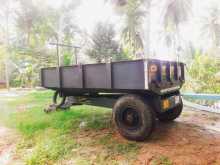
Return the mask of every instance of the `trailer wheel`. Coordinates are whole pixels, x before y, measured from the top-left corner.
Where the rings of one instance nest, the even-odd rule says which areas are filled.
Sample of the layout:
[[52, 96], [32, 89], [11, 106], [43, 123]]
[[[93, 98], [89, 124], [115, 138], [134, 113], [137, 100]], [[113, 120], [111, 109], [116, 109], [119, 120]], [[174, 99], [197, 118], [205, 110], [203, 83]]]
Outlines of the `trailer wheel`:
[[163, 122], [169, 122], [174, 120], [180, 116], [182, 112], [183, 107], [182, 98], [181, 101], [179, 105], [174, 108], [171, 109], [163, 113], [157, 115], [158, 119]]
[[64, 106], [64, 104], [66, 100], [66, 96], [61, 93], [59, 93], [61, 92], [57, 90], [54, 94], [53, 99], [53, 103], [58, 107], [56, 108], [60, 108], [63, 104]]
[[145, 140], [151, 134], [155, 124], [155, 115], [153, 111], [149, 105], [145, 103], [143, 99], [140, 97], [136, 95], [127, 95], [120, 98], [119, 99], [115, 104], [113, 110], [113, 118], [117, 127], [118, 127], [119, 133], [126, 138], [130, 140], [141, 141]]

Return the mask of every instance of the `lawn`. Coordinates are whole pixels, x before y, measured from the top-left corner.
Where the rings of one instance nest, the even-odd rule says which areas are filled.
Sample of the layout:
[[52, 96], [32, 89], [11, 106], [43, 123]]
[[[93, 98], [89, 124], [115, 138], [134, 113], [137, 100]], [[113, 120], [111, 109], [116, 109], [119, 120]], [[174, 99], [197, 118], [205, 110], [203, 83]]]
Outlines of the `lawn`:
[[140, 147], [138, 143], [127, 141], [120, 137], [115, 130], [111, 120], [111, 110], [109, 109], [85, 105], [73, 107], [65, 112], [60, 110], [47, 114], [42, 111], [51, 101], [52, 93], [49, 91], [38, 91], [36, 92], [32, 92], [28, 94], [12, 100], [7, 100], [5, 103], [7, 107], [7, 114], [5, 111], [1, 111], [1, 121], [7, 126], [16, 129], [21, 136], [17, 141], [16, 154], [20, 158], [28, 165], [63, 164], [118, 164], [131, 164], [135, 159]]

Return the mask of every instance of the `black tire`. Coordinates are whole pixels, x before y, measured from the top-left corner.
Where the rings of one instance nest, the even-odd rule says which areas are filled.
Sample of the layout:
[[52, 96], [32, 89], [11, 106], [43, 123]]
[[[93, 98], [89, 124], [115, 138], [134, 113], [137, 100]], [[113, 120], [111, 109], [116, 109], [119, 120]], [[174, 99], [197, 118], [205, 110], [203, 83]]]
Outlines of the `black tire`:
[[153, 130], [155, 125], [155, 115], [153, 111], [149, 105], [139, 96], [135, 95], [126, 95], [118, 99], [114, 106], [113, 111], [113, 120], [114, 120], [120, 134], [124, 137], [130, 140], [141, 141], [145, 140], [148, 136], [149, 137]]
[[163, 113], [157, 115], [158, 119], [163, 122], [170, 122], [174, 120], [180, 116], [182, 112], [183, 106], [182, 99], [180, 99], [180, 104], [176, 106], [176, 107], [169, 110]]
[[53, 102], [59, 109], [63, 104], [64, 106], [64, 104], [66, 100], [66, 96], [65, 95], [61, 95], [62, 98], [60, 102], [57, 102], [57, 100], [60, 95], [60, 91], [57, 90], [54, 94], [53, 98]]

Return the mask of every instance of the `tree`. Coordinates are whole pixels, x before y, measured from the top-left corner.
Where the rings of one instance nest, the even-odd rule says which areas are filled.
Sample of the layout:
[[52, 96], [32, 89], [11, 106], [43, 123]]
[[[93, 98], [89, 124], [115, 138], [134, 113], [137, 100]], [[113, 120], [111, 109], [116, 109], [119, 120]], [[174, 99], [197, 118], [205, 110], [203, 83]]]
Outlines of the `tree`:
[[141, 35], [141, 31], [142, 23], [144, 15], [144, 11], [141, 8], [141, 1], [137, 0], [128, 0], [128, 1], [125, 7], [125, 26], [123, 29], [122, 34], [122, 38], [125, 44], [128, 44], [130, 48], [131, 48], [134, 55], [136, 54], [138, 50], [143, 50], [143, 43]]
[[173, 49], [174, 44], [173, 43], [175, 39], [175, 31], [172, 31], [174, 30], [168, 27], [167, 27], [163, 29], [159, 32], [159, 33], [158, 37], [159, 41], [166, 45], [166, 46], [168, 49], [168, 54], [173, 54], [174, 48]]
[[119, 47], [118, 43], [114, 40], [115, 36], [115, 33], [113, 25], [104, 23], [98, 23], [91, 37], [91, 49], [90, 47], [87, 51], [87, 54], [93, 59], [94, 59], [98, 62], [106, 62], [110, 60], [112, 58], [114, 58], [119, 55]]
[[220, 82], [218, 82], [216, 77], [215, 76], [219, 71], [220, 70], [220, 66], [217, 60], [217, 58], [212, 58], [214, 57], [206, 54], [200, 54], [200, 52], [196, 52], [196, 53], [193, 60], [192, 60], [190, 65], [188, 65], [188, 72], [190, 79], [191, 80], [186, 83], [186, 87], [196, 92], [216, 93], [219, 93], [220, 91]]
[[[62, 35], [61, 42], [62, 42], [68, 45], [72, 45], [75, 40], [76, 36], [80, 33], [80, 30], [77, 26], [74, 21], [74, 16], [73, 18], [74, 12], [76, 8], [79, 4], [79, 2], [77, 1], [71, 1], [71, 3], [70, 4], [66, 4], [61, 7], [61, 18], [59, 19], [62, 19], [62, 28], [61, 26]], [[63, 56], [62, 61], [63, 65], [69, 65], [73, 63], [73, 52], [75, 53], [72, 48], [68, 47], [64, 48], [62, 48], [62, 52]]]
[[206, 36], [206, 37], [211, 39], [212, 43], [212, 44], [215, 50], [219, 45], [220, 47], [220, 8], [219, 10], [218, 6], [214, 6], [208, 10], [208, 16], [202, 18], [202, 20], [201, 20], [203, 25], [201, 30], [202, 34], [201, 36]]
[[[137, 52], [141, 52], [141, 57], [149, 58], [151, 51], [150, 41], [151, 41], [150, 35], [151, 31], [150, 27], [151, 25], [151, 9], [153, 0], [112, 0], [113, 4], [115, 4], [116, 8], [117, 11], [125, 17], [125, 21], [124, 26], [122, 32], [122, 38], [124, 49], [130, 49], [132, 50], [132, 54], [136, 56]], [[143, 54], [144, 51], [144, 56]]]
[[174, 50], [174, 54], [176, 55], [177, 51], [180, 46], [180, 43], [181, 37], [179, 33], [180, 31], [180, 25], [188, 20], [189, 16], [190, 16], [192, 7], [192, 3], [191, 0], [175, 0], [169, 1], [171, 0], [166, 0], [165, 6], [162, 12], [162, 16], [164, 31], [165, 37], [167, 42], [167, 46], [172, 46]]
[[[17, 15], [15, 20], [16, 24], [17, 36], [16, 41], [13, 46], [14, 46], [14, 55], [13, 59], [16, 63], [22, 72], [17, 71], [17, 80], [24, 83], [24, 85], [36, 84], [36, 75], [39, 75], [40, 70], [39, 69], [43, 67], [54, 66], [57, 61], [55, 49], [53, 47], [52, 49], [48, 48], [49, 43], [53, 42], [57, 42], [69, 44], [73, 41], [76, 27], [73, 20], [74, 18], [73, 12], [78, 3], [75, 3], [78, 1], [72, 1], [68, 3], [63, 4], [60, 8], [55, 9], [48, 6], [41, 0], [36, 1], [30, 0], [18, 0], [19, 4], [16, 10]], [[63, 54], [65, 62], [67, 58], [71, 57], [71, 51], [65, 48], [61, 48], [59, 52]], [[25, 81], [23, 79], [23, 77], [28, 77], [29, 80]], [[39, 7], [39, 1], [42, 4]]]
[[4, 39], [1, 41], [5, 48], [1, 48], [5, 50], [5, 52], [3, 56], [3, 60], [5, 73], [6, 86], [9, 91], [10, 86], [10, 82], [9, 67], [8, 63], [9, 65], [10, 48], [10, 26], [9, 26], [11, 22], [10, 21], [10, 17], [13, 12], [11, 12], [11, 2], [10, 0], [8, 1], [0, 1], [1, 2], [1, 6], [0, 15], [3, 19], [2, 19], [5, 24], [1, 26], [1, 35], [2, 35]]

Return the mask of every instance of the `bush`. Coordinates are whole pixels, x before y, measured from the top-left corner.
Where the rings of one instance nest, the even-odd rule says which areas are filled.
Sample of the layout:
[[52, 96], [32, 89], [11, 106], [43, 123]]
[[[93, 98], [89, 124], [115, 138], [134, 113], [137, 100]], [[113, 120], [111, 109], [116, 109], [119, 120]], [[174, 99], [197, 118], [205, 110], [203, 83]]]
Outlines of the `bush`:
[[194, 58], [192, 62], [188, 67], [187, 65], [187, 71], [186, 76], [187, 78], [186, 83], [184, 89], [188, 91], [207, 93], [220, 93], [220, 83], [217, 79], [215, 75], [220, 71], [220, 66], [218, 60], [213, 57], [209, 55], [205, 55], [199, 54], [197, 53], [194, 57]]

